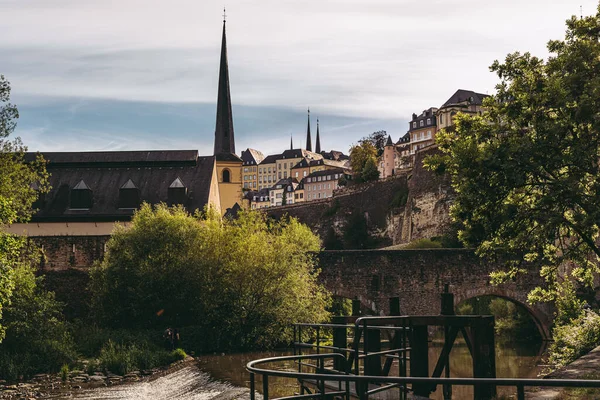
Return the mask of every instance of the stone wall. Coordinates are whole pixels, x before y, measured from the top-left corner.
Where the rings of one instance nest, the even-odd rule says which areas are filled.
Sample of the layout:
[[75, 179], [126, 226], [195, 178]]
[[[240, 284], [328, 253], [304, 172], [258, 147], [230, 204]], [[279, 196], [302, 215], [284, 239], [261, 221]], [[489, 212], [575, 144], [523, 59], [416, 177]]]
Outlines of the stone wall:
[[395, 231], [394, 244], [407, 243], [419, 239], [440, 236], [447, 232], [451, 221], [449, 213], [450, 206], [454, 197], [454, 192], [450, 184], [450, 178], [447, 174], [439, 175], [423, 167], [423, 159], [428, 156], [439, 153], [437, 147], [433, 146], [417, 152], [415, 156], [415, 164], [408, 182], [409, 195], [403, 218], [402, 229]]
[[[404, 204], [408, 195], [408, 175], [404, 174], [382, 181], [366, 183], [349, 187], [335, 192], [333, 197], [318, 201], [314, 201], [279, 207], [269, 208], [265, 210], [269, 216], [279, 219], [284, 215], [296, 217], [301, 222], [306, 224], [323, 238], [328, 237], [331, 227], [341, 239], [351, 216], [357, 214], [363, 216], [366, 220], [369, 233], [376, 239], [378, 247], [388, 246], [393, 244], [398, 231], [402, 230], [403, 217], [405, 213]], [[399, 200], [404, 196], [404, 202]]]
[[[423, 159], [429, 155], [436, 154], [439, 150], [434, 145], [415, 154], [415, 167], [394, 177], [384, 180], [346, 187], [335, 191], [332, 198], [267, 209], [267, 214], [278, 219], [285, 214], [295, 217], [310, 227], [323, 238], [327, 237], [329, 228], [333, 227], [337, 235], [342, 236], [350, 216], [355, 213], [366, 216], [369, 232], [377, 241], [377, 247], [408, 243], [417, 239], [437, 237], [447, 232], [450, 224], [449, 208], [454, 196], [448, 175], [438, 175], [423, 167]], [[404, 194], [404, 201], [399, 201]]]
[[375, 314], [388, 314], [389, 297], [400, 297], [401, 313], [408, 315], [436, 315], [440, 313], [440, 296], [446, 283], [455, 297], [455, 305], [467, 299], [484, 295], [493, 295], [509, 299], [522, 305], [531, 313], [544, 337], [548, 339], [553, 310], [548, 304], [537, 304], [532, 306], [527, 303], [527, 294], [534, 288], [543, 284], [538, 272], [534, 269], [514, 282], [498, 286], [492, 286], [489, 282], [489, 273], [501, 267], [497, 264], [487, 263], [475, 255], [472, 250], [462, 249], [432, 249], [430, 250], [372, 250], [324, 251], [319, 254], [319, 265], [322, 271], [319, 279], [334, 295], [347, 298], [358, 298], [365, 307]]
[[101, 260], [104, 256], [105, 246], [110, 237], [109, 235], [103, 235], [99, 236], [32, 236], [28, 238], [41, 249], [43, 255], [40, 260], [40, 269], [44, 271], [53, 271], [66, 270], [72, 268], [88, 268], [97, 260]]

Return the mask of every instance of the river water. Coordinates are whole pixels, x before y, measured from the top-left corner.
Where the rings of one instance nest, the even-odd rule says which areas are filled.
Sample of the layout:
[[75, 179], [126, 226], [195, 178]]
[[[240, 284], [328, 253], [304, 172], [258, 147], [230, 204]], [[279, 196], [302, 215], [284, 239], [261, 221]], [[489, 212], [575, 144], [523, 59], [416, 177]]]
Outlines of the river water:
[[[99, 399], [122, 400], [144, 399], [161, 400], [172, 399], [195, 400], [249, 398], [238, 388], [249, 387], [249, 373], [244, 369], [247, 362], [257, 359], [276, 356], [289, 355], [291, 351], [277, 351], [273, 352], [263, 352], [232, 354], [206, 355], [200, 356], [198, 365], [188, 367], [151, 381], [134, 383], [83, 391], [73, 394], [73, 399]], [[541, 362], [542, 344], [538, 343], [519, 344], [496, 343], [496, 368], [498, 377], [510, 377], [535, 378], [541, 371]], [[450, 359], [451, 377], [472, 377], [471, 357], [465, 344], [458, 341], [453, 348]], [[290, 395], [298, 390], [295, 380], [280, 378], [270, 378], [270, 397]], [[433, 370], [442, 348], [442, 343], [435, 341], [430, 343], [429, 360], [430, 369]], [[471, 387], [453, 387], [453, 399], [473, 399], [473, 393]], [[499, 389], [499, 395], [507, 395], [514, 394], [514, 388]], [[442, 399], [441, 388], [432, 394], [431, 399]], [[283, 367], [294, 370], [294, 366], [291, 364]], [[260, 380], [257, 380], [256, 387], [261, 388]]]

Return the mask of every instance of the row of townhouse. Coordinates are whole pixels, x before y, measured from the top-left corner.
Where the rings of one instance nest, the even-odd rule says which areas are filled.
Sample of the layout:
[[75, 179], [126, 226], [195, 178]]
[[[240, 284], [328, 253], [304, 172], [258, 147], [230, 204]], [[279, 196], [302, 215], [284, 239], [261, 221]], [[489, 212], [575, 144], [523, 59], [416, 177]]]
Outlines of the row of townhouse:
[[244, 198], [246, 208], [255, 209], [300, 203], [332, 197], [334, 190], [338, 189], [340, 179], [351, 180], [351, 175], [348, 168], [332, 168], [330, 169], [321, 169], [308, 174], [299, 180], [295, 177], [290, 177], [284, 178], [276, 182], [273, 186], [255, 191], [251, 191], [247, 192]]
[[382, 179], [392, 176], [399, 171], [411, 167], [414, 154], [421, 149], [433, 145], [435, 141], [436, 133], [442, 129], [452, 126], [454, 116], [458, 113], [481, 114], [483, 109], [483, 100], [487, 95], [468, 90], [458, 89], [440, 108], [432, 107], [428, 108], [418, 115], [414, 113], [410, 122], [408, 131], [397, 142], [393, 142], [390, 135], [382, 154], [378, 160], [378, 169]]

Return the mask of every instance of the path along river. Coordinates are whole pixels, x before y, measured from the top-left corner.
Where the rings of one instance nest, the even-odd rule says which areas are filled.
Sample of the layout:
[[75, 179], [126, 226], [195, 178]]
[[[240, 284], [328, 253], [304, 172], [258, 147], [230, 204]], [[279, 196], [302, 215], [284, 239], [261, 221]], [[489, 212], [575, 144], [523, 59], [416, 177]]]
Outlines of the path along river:
[[[261, 352], [250, 353], [200, 356], [198, 363], [150, 381], [133, 383], [76, 392], [69, 398], [80, 399], [99, 399], [122, 400], [144, 399], [157, 400], [175, 399], [192, 400], [228, 400], [248, 398], [248, 391], [241, 389], [249, 387], [249, 373], [244, 369], [247, 362], [256, 359], [289, 354], [291, 352]], [[498, 343], [496, 357], [497, 377], [510, 377], [535, 378], [540, 372], [542, 345], [538, 343], [518, 344]], [[451, 352], [451, 376], [462, 377], [472, 377], [471, 357], [465, 345], [458, 342]], [[296, 381], [281, 379], [271, 379], [270, 397], [289, 395], [297, 391]], [[454, 387], [453, 392], [453, 399], [473, 399], [472, 389], [465, 387]], [[433, 342], [430, 347], [429, 356], [430, 368], [433, 368], [441, 350], [442, 343]], [[441, 388], [432, 395], [432, 399], [441, 399]], [[510, 395], [514, 390], [508, 388], [506, 393], [498, 393]], [[287, 365], [290, 369], [294, 370], [293, 365]], [[262, 387], [259, 380], [257, 388]]]

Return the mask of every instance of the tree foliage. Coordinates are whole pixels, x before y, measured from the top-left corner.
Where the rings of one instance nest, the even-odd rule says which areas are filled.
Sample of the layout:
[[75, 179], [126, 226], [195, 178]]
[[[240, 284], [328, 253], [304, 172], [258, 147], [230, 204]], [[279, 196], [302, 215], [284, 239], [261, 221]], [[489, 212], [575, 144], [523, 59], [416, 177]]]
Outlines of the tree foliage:
[[9, 304], [15, 284], [14, 270], [20, 264], [20, 255], [23, 249], [23, 240], [6, 233], [4, 227], [13, 223], [27, 221], [33, 212], [32, 205], [39, 193], [47, 190], [47, 177], [44, 164], [41, 158], [34, 162], [25, 162], [24, 155], [26, 149], [18, 137], [12, 140], [8, 137], [13, 133], [19, 115], [16, 106], [10, 103], [10, 83], [0, 74], [0, 342], [3, 338], [5, 326], [2, 320], [2, 310]]
[[365, 142], [370, 142], [377, 151], [377, 157], [382, 156], [387, 140], [388, 136], [386, 130], [382, 130], [371, 133], [367, 136], [362, 138], [359, 143]]
[[[379, 173], [376, 166], [377, 160], [377, 150], [370, 141], [361, 141], [360, 143], [351, 147], [350, 152], [350, 162], [356, 182], [364, 182], [379, 178]], [[372, 170], [375, 166], [376, 178], [374, 173]]]
[[460, 238], [469, 245], [476, 246], [480, 256], [510, 257], [507, 270], [494, 275], [496, 281], [514, 277], [525, 262], [538, 266], [549, 283], [548, 290], [539, 289], [530, 295], [533, 300], [551, 300], [556, 296], [559, 279], [557, 275], [558, 266], [572, 260], [574, 277], [590, 284], [599, 267], [600, 181], [599, 159], [600, 151], [600, 9], [596, 15], [580, 19], [573, 17], [567, 21], [566, 39], [549, 41], [548, 48], [552, 55], [545, 61], [528, 53], [510, 53], [503, 63], [497, 61], [490, 67], [500, 78], [496, 94], [484, 102], [486, 110], [481, 116], [457, 114], [454, 129], [447, 129], [437, 134], [437, 141], [443, 155], [430, 157], [426, 162], [430, 168], [449, 172], [457, 197], [451, 211], [453, 217], [462, 223]]
[[223, 219], [211, 208], [201, 216], [192, 217], [183, 208], [169, 208], [163, 205], [152, 207], [145, 203], [134, 216], [130, 228], [118, 227], [109, 241], [104, 261], [93, 269], [91, 275], [95, 310], [104, 322], [114, 326], [133, 327], [202, 326], [204, 338], [214, 338], [219, 348], [241, 348], [264, 347], [288, 340], [292, 323], [321, 321], [327, 318], [326, 308], [330, 297], [316, 281], [314, 252], [320, 249], [319, 239], [305, 226], [292, 219], [282, 222], [271, 222], [260, 212], [241, 212], [236, 220]]

